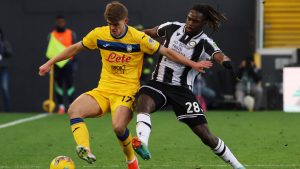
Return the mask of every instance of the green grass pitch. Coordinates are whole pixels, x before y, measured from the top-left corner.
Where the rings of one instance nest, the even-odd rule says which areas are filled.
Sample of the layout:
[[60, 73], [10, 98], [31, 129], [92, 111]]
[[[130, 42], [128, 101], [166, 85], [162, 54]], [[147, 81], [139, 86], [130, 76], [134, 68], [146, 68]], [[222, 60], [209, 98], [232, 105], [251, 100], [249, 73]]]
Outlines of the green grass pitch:
[[[112, 130], [111, 123], [111, 118], [109, 114], [102, 118], [86, 120], [90, 132], [92, 152], [97, 156], [97, 162], [92, 165], [80, 160], [75, 153], [75, 143], [69, 125], [69, 121], [67, 115], [52, 115], [44, 118], [28, 122], [5, 128], [0, 128], [0, 169], [48, 169], [50, 162], [55, 156], [64, 155], [71, 157], [75, 162], [77, 169], [126, 169], [126, 164], [117, 140]], [[289, 114], [276, 111], [254, 112], [220, 111], [211, 111], [206, 114], [211, 131], [216, 135], [222, 138], [242, 163], [249, 169], [300, 169], [300, 114]], [[191, 131], [187, 126], [177, 121], [173, 112], [158, 112], [152, 115], [152, 124], [153, 128], [150, 140], [150, 148], [152, 155], [152, 159], [148, 161], [139, 160], [141, 169], [229, 169], [230, 167], [212, 153], [210, 149], [202, 144], [202, 143]], [[27, 113], [13, 114], [6, 114], [0, 113], [0, 125], [19, 119], [36, 115]], [[130, 124], [131, 131], [135, 136], [135, 118]]]

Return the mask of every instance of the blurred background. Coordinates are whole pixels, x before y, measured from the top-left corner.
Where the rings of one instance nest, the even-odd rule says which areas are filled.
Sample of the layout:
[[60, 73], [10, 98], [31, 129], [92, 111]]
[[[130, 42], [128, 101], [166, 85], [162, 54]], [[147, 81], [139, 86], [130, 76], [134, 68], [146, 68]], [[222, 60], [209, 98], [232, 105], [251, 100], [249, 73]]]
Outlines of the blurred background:
[[[228, 19], [216, 33], [209, 29], [204, 30], [233, 61], [236, 70], [242, 78], [249, 67], [249, 72], [254, 77], [252, 81], [245, 78], [240, 81], [234, 80], [229, 72], [217, 64], [204, 75], [198, 78], [197, 86], [199, 90], [195, 91], [202, 105], [210, 109], [272, 110], [270, 109], [283, 110], [283, 93], [283, 68], [288, 67], [299, 68], [300, 55], [298, 49], [300, 45], [300, 1], [294, 0], [281, 1], [277, 0], [229, 0], [225, 1], [219, 0], [192, 0], [176, 1], [168, 0], [160, 1], [156, 0], [148, 1], [133, 1], [121, 1], [129, 8], [129, 25], [141, 25], [145, 28], [150, 28], [168, 21], [174, 21], [185, 22], [186, 16], [190, 8], [196, 3], [207, 3], [225, 14]], [[107, 1], [92, 0], [88, 1], [70, 0], [0, 0], [0, 27], [6, 40], [10, 43], [12, 52], [5, 66], [9, 76], [8, 81], [10, 104], [8, 111], [17, 112], [42, 112], [42, 102], [48, 98], [49, 76], [38, 77], [38, 69], [41, 64], [46, 61], [47, 39], [49, 34], [55, 27], [55, 16], [63, 15], [67, 23], [67, 27], [76, 32], [78, 42], [91, 30], [95, 27], [105, 25], [103, 14]], [[97, 51], [87, 51], [79, 54], [76, 58], [74, 82], [76, 96], [97, 86], [101, 67], [101, 60]], [[4, 112], [5, 92], [1, 87], [0, 96], [0, 111]], [[299, 99], [300, 91], [300, 80], [298, 80], [298, 97], [292, 90], [291, 99]], [[288, 73], [293, 76], [289, 82], [295, 84], [298, 74]], [[209, 88], [208, 95], [201, 89], [205, 87]], [[297, 107], [300, 103], [294, 101], [296, 108], [292, 111], [299, 111]], [[251, 106], [251, 99], [257, 101]], [[250, 101], [245, 98], [251, 96]], [[253, 89], [250, 83], [255, 84]]]

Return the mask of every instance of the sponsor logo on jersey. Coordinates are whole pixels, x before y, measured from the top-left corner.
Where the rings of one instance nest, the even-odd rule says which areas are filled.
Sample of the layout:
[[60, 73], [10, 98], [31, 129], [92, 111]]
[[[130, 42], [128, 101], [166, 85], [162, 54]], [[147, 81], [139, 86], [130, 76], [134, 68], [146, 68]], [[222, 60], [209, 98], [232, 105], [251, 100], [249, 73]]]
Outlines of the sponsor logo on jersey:
[[126, 56], [125, 54], [121, 55], [116, 54], [118, 53], [111, 52], [105, 60], [111, 63], [127, 63], [131, 61], [131, 56]]
[[112, 65], [111, 68], [111, 72], [114, 74], [124, 74], [126, 69], [126, 65]]

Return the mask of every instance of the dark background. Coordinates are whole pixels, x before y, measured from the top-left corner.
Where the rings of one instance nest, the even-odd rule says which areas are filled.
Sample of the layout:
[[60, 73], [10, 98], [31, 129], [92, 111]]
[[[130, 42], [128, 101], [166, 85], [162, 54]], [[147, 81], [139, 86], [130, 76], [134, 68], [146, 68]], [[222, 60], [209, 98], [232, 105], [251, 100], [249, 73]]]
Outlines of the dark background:
[[[38, 68], [45, 60], [45, 53], [47, 44], [46, 39], [47, 35], [53, 29], [56, 14], [64, 14], [68, 22], [68, 26], [76, 32], [79, 40], [95, 27], [105, 25], [103, 14], [105, 6], [108, 1], [94, 0], [83, 1], [77, 0], [0, 0], [0, 26], [3, 30], [7, 40], [11, 41], [14, 51], [14, 55], [10, 62], [9, 73], [10, 71], [10, 89], [12, 100], [12, 110], [21, 112], [42, 111], [41, 106], [43, 101], [48, 98], [48, 76], [44, 77], [38, 77]], [[224, 13], [228, 18], [228, 20], [217, 33], [207, 29], [206, 33], [214, 39], [223, 52], [232, 58], [236, 64], [240, 62], [245, 57], [253, 54], [254, 50], [255, 10], [255, 1], [251, 0], [203, 0], [199, 1], [193, 0], [147, 0], [143, 1], [139, 0], [133, 0], [129, 1], [121, 1], [129, 8], [129, 25], [141, 24], [148, 28], [169, 21], [176, 21], [185, 22], [186, 14], [193, 4], [198, 3], [208, 3]], [[99, 77], [101, 63], [97, 51], [79, 53], [78, 58], [79, 67], [76, 73], [75, 84], [77, 90], [76, 95], [96, 87]], [[233, 85], [228, 74], [221, 67], [217, 66], [214, 69], [213, 84], [215, 89], [220, 92], [229, 94], [233, 93]], [[0, 111], [3, 110], [2, 99], [0, 97]]]

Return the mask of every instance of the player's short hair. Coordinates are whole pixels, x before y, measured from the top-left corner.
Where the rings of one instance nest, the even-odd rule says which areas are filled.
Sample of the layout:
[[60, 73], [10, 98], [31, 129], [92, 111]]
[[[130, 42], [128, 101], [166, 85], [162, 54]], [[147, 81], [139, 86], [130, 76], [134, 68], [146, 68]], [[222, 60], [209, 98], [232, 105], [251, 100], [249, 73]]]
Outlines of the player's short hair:
[[114, 1], [107, 4], [105, 9], [104, 16], [105, 19], [110, 21], [113, 22], [117, 22], [124, 19], [128, 17], [128, 10], [126, 6], [121, 3], [117, 1]]
[[204, 18], [207, 22], [208, 26], [214, 29], [215, 30], [217, 30], [220, 26], [222, 22], [223, 21], [227, 20], [226, 16], [222, 13], [214, 9], [214, 8], [209, 5], [205, 4], [197, 4], [193, 6], [191, 10], [194, 10], [198, 12], [203, 14]]

